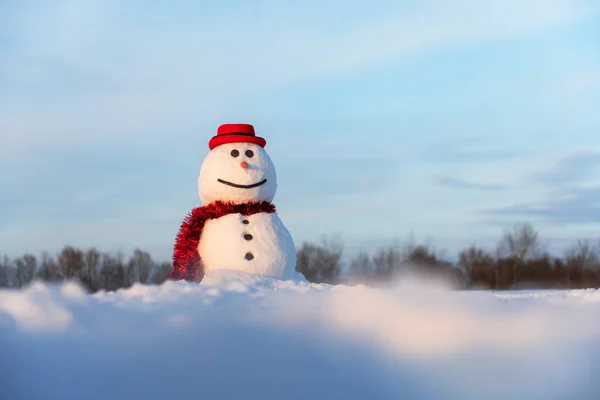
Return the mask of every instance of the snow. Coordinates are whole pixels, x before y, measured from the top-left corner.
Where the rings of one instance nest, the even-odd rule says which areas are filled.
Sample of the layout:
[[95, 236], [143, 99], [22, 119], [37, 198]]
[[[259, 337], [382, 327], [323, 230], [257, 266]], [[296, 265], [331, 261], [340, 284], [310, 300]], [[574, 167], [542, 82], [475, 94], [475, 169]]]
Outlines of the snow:
[[216, 271], [200, 284], [170, 281], [160, 286], [135, 285], [130, 289], [86, 295], [76, 284], [48, 285], [37, 282], [24, 290], [0, 290], [0, 398], [5, 399], [224, 399], [474, 399], [582, 400], [598, 398], [600, 342], [600, 291], [456, 292], [435, 284], [412, 281], [399, 282], [386, 289], [311, 284], [301, 280], [283, 281], [230, 271]]

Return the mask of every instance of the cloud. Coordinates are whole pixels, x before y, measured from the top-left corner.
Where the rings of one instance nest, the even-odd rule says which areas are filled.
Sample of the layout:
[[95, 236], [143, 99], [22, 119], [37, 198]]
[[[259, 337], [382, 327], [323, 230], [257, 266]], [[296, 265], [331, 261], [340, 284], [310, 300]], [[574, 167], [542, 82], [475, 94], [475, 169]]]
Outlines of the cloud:
[[578, 152], [566, 156], [557, 162], [553, 167], [546, 171], [533, 175], [533, 180], [542, 184], [551, 186], [554, 185], [567, 185], [580, 183], [593, 175], [594, 170], [600, 165], [600, 152]]
[[443, 186], [452, 188], [457, 189], [474, 190], [491, 191], [500, 191], [509, 189], [509, 186], [505, 185], [498, 184], [494, 184], [474, 183], [454, 178], [447, 176], [440, 176], [433, 179], [433, 183], [438, 186]]
[[[301, 214], [306, 210], [337, 209], [339, 202], [363, 204], [371, 211], [376, 198], [390, 198], [399, 203], [427, 207], [419, 168], [413, 168], [422, 161], [467, 163], [509, 160], [522, 155], [499, 143], [493, 145], [468, 139], [452, 148], [441, 144], [436, 151], [426, 149], [421, 159], [404, 160], [425, 136], [421, 130], [406, 142], [389, 124], [380, 122], [387, 132], [376, 133], [371, 119], [365, 123], [366, 98], [358, 96], [356, 113], [329, 111], [327, 105], [345, 95], [335, 92], [333, 99], [311, 93], [309, 100], [326, 110], [322, 121], [297, 106], [302, 122], [313, 121], [313, 126], [299, 128], [283, 107], [278, 114], [267, 107], [258, 113], [256, 104], [278, 102], [298, 95], [288, 87], [343, 74], [351, 86], [357, 85], [351, 74], [435, 52], [537, 34], [586, 16], [593, 11], [584, 1], [519, 1], [433, 0], [410, 4], [388, 1], [365, 8], [363, 4], [334, 1], [309, 1], [291, 5], [269, 0], [249, 3], [178, 2], [172, 5], [112, 0], [37, 0], [25, 6], [17, 2], [0, 3], [0, 154], [0, 192], [9, 194], [0, 200], [0, 229], [5, 246], [21, 250], [34, 240], [40, 248], [56, 247], [77, 238], [105, 248], [120, 243], [133, 243], [151, 247], [158, 242], [170, 244], [181, 214], [196, 202], [196, 173], [206, 151], [206, 134], [223, 121], [252, 121], [274, 139], [269, 145], [282, 179], [282, 198]], [[445, 177], [442, 185], [485, 190], [480, 184]], [[416, 124], [435, 117], [436, 109], [427, 102]], [[322, 162], [306, 165], [313, 152], [324, 158]], [[414, 90], [433, 96], [419, 81]], [[365, 129], [358, 135], [355, 124], [362, 120]], [[282, 133], [277, 124], [296, 125]], [[299, 162], [286, 164], [285, 159], [294, 156]], [[389, 223], [390, 218], [382, 219], [377, 230]], [[354, 157], [372, 153], [374, 159]], [[399, 108], [396, 96], [388, 100]], [[357, 216], [355, 227], [364, 221]], [[151, 221], [142, 227], [138, 220]], [[486, 184], [488, 190], [501, 190]], [[71, 225], [63, 229], [58, 222]]]
[[527, 35], [569, 22], [588, 14], [591, 10], [584, 1], [559, 0], [552, 2], [537, 0], [523, 4], [518, 0], [482, 2], [471, 0], [450, 3], [440, 0], [424, 2], [422, 6], [406, 9], [398, 6], [381, 15], [370, 15], [364, 20], [355, 16], [345, 23], [343, 35], [331, 28], [330, 20], [337, 17], [338, 10], [311, 3], [287, 8], [267, 2], [257, 9], [239, 5], [232, 9], [220, 6], [202, 11], [176, 7], [160, 10], [148, 6], [135, 22], [130, 18], [133, 10], [116, 1], [84, 1], [62, 0], [51, 3], [39, 3], [39, 7], [13, 7], [9, 24], [0, 33], [11, 40], [13, 52], [3, 49], [2, 80], [10, 83], [0, 99], [4, 112], [0, 112], [0, 129], [3, 133], [1, 146], [23, 153], [33, 146], [75, 142], [92, 143], [107, 140], [140, 140], [149, 136], [211, 124], [226, 115], [243, 115], [245, 106], [259, 93], [271, 87], [317, 76], [368, 67], [401, 56], [407, 56], [443, 48]]
[[[553, 166], [546, 171], [533, 175], [528, 184], [541, 184], [547, 191], [547, 199], [536, 202], [524, 203], [489, 210], [484, 212], [489, 215], [513, 216], [540, 219], [544, 221], [559, 224], [577, 224], [600, 223], [600, 204], [598, 200], [600, 196], [600, 187], [597, 180], [592, 179], [594, 171], [600, 164], [600, 153], [594, 152], [578, 152], [566, 156], [561, 159]], [[591, 179], [592, 182], [585, 182]]]
[[587, 151], [572, 153], [562, 158], [547, 170], [531, 175], [520, 187], [524, 189], [542, 189], [544, 196], [539, 200], [518, 203], [507, 206], [478, 211], [475, 213], [498, 217], [516, 217], [526, 219], [535, 219], [554, 224], [600, 224], [600, 181], [594, 178], [594, 172], [600, 165], [600, 153]]
[[531, 153], [524, 150], [506, 147], [505, 138], [496, 138], [468, 137], [457, 135], [453, 135], [450, 139], [438, 140], [425, 146], [421, 149], [419, 159], [423, 161], [435, 163], [491, 163], [501, 161], [505, 161], [525, 156]]
[[533, 218], [556, 224], [600, 224], [600, 204], [598, 200], [600, 197], [600, 186], [597, 187], [574, 189], [564, 193], [560, 198], [555, 198], [548, 201], [531, 204], [521, 204], [484, 211], [488, 215], [517, 217], [526, 219]]

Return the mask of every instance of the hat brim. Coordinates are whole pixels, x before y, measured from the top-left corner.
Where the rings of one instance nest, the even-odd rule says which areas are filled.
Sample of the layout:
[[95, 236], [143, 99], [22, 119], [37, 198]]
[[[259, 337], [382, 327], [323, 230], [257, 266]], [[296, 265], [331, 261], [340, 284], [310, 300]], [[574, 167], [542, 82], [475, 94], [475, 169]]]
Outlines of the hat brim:
[[229, 143], [251, 143], [256, 144], [264, 148], [266, 145], [266, 140], [260, 137], [240, 134], [228, 134], [226, 135], [218, 135], [213, 137], [209, 142], [209, 149], [212, 150], [217, 146]]

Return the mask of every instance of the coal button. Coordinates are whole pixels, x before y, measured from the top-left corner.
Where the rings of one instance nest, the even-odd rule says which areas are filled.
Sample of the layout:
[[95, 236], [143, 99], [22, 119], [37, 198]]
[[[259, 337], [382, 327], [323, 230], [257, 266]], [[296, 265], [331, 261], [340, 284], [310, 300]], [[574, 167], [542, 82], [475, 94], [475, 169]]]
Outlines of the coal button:
[[249, 224], [249, 221], [247, 220], [243, 220], [243, 224]]
[[252, 253], [248, 252], [247, 254], [246, 252], [245, 259], [249, 261], [253, 259], [254, 257]]
[[244, 239], [249, 240], [247, 241], [252, 240], [253, 236], [250, 234], [245, 234], [244, 237]]

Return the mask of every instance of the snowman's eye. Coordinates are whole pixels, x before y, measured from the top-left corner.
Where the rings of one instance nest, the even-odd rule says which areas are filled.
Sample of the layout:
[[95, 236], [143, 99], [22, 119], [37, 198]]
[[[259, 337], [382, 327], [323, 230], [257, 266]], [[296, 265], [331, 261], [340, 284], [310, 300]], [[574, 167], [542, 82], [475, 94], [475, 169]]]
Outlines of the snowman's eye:
[[249, 150], [247, 150], [246, 149], [245, 154], [248, 158], [252, 158], [254, 154], [253, 151]]
[[236, 157], [238, 157], [240, 153], [239, 152], [239, 151], [235, 149], [233, 150], [232, 150], [230, 154], [231, 154], [231, 156], [235, 158]]

